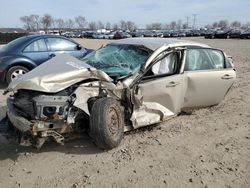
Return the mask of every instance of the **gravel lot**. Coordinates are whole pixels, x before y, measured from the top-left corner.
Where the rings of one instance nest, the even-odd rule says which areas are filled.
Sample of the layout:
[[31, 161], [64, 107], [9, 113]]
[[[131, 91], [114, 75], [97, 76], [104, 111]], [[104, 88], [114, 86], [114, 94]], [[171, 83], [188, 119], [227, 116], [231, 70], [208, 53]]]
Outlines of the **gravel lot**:
[[[194, 111], [191, 115], [181, 115], [171, 120], [154, 127], [150, 127], [126, 134], [122, 143], [119, 147], [107, 152], [98, 149], [91, 142], [88, 137], [70, 142], [62, 146], [52, 143], [48, 143], [39, 151], [33, 148], [25, 148], [9, 142], [0, 137], [0, 187], [109, 187], [198, 187], [214, 187], [227, 188], [240, 187], [245, 188], [250, 186], [250, 40], [234, 40], [230, 39], [224, 40], [196, 38], [189, 39], [210, 45], [214, 47], [224, 49], [226, 53], [233, 56], [237, 73], [237, 80], [232, 89], [221, 104], [213, 107]], [[108, 42], [108, 40], [95, 40], [77, 39], [82, 45], [95, 49]], [[0, 94], [0, 120], [5, 112], [5, 97]]]

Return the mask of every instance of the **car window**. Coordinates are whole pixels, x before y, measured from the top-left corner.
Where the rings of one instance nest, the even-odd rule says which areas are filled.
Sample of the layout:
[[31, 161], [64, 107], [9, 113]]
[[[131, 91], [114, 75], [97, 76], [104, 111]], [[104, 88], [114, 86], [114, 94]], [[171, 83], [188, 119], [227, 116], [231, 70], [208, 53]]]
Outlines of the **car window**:
[[50, 52], [51, 51], [71, 51], [76, 50], [76, 46], [77, 46], [76, 44], [68, 40], [63, 39], [59, 38], [47, 38], [47, 40]]
[[185, 66], [185, 71], [205, 70], [212, 69], [220, 69], [224, 68], [224, 57], [223, 53], [219, 50], [211, 49], [187, 49], [187, 54]]
[[47, 51], [47, 49], [44, 39], [40, 39], [38, 40], [37, 40], [28, 45], [24, 50], [24, 52], [42, 52]]
[[223, 69], [224, 67], [224, 56], [221, 51], [217, 50], [207, 50], [208, 55], [211, 57], [211, 60], [213, 64], [213, 68], [216, 69]]
[[173, 53], [166, 56], [166, 57], [159, 61], [155, 64], [152, 67], [152, 71], [154, 75], [167, 74], [171, 74], [175, 72], [177, 65], [178, 60], [177, 58], [177, 54], [175, 53]]

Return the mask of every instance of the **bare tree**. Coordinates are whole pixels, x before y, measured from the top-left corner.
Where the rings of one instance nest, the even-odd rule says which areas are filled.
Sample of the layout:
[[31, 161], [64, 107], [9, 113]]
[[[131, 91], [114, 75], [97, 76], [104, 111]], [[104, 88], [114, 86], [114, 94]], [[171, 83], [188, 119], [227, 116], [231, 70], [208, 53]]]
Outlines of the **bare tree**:
[[67, 28], [72, 29], [73, 29], [75, 24], [73, 20], [71, 19], [67, 19], [69, 20], [66, 20], [65, 24]]
[[220, 20], [218, 23], [218, 27], [225, 28], [226, 28], [230, 25], [229, 24], [228, 20]]
[[51, 15], [47, 14], [43, 14], [45, 15], [41, 18], [41, 23], [43, 28], [45, 31], [46, 33], [47, 31], [49, 28], [49, 26], [50, 28], [53, 22], [53, 19]]
[[246, 29], [249, 28], [250, 28], [250, 22], [248, 22], [244, 24], [243, 23], [242, 28]]
[[174, 29], [172, 30], [176, 29], [177, 25], [178, 24], [174, 21], [173, 20], [170, 24], [170, 29]]
[[31, 21], [29, 16], [22, 16], [21, 18], [20, 16], [20, 20], [24, 23], [24, 28], [29, 31], [31, 30]]
[[153, 23], [146, 25], [146, 29], [153, 30], [161, 30], [162, 28], [162, 24], [157, 22], [156, 22], [154, 23]]
[[60, 19], [55, 19], [54, 22], [55, 22], [55, 26], [59, 29], [59, 31], [65, 28], [65, 23], [63, 19], [59, 18]]
[[31, 16], [30, 14], [30, 19], [32, 23], [32, 28], [36, 31], [38, 31], [40, 28], [40, 16], [38, 15], [32, 14]]
[[125, 31], [125, 30], [129, 29], [127, 27], [127, 25], [126, 21], [122, 20], [121, 20], [119, 24], [120, 25], [120, 29]]
[[104, 29], [104, 24], [100, 21], [98, 21], [97, 26], [98, 29]]
[[135, 23], [131, 21], [127, 21], [126, 25], [127, 23], [127, 28], [129, 31], [133, 31], [137, 29], [137, 27]]
[[168, 24], [163, 24], [162, 27], [162, 29], [170, 29], [170, 25]]
[[212, 25], [213, 28], [217, 28], [218, 27], [218, 23], [216, 22], [215, 21]]
[[241, 22], [237, 21], [233, 21], [231, 24], [231, 27], [241, 27]]
[[116, 22], [114, 25], [113, 23], [112, 29], [115, 30], [119, 30], [120, 29], [118, 24]]
[[90, 30], [97, 30], [97, 23], [93, 21], [91, 22], [89, 22], [88, 26]]
[[107, 30], [111, 30], [111, 26], [110, 22], [107, 22], [105, 26], [106, 31]]
[[81, 29], [82, 29], [86, 26], [87, 22], [85, 18], [86, 17], [81, 16], [77, 16], [76, 18], [75, 16], [75, 23], [76, 23], [78, 28]]

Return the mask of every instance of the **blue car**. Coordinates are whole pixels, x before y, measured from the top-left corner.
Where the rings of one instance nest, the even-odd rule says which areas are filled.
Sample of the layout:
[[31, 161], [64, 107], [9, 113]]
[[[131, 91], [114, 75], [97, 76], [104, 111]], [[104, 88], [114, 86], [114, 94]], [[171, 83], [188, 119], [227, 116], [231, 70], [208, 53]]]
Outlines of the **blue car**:
[[32, 35], [28, 36], [25, 36], [17, 39], [9, 43], [0, 49], [0, 82], [7, 83], [9, 84], [12, 80], [24, 74], [38, 66], [44, 62], [57, 55], [57, 54], [64, 53], [68, 54], [77, 58], [82, 58], [93, 50], [82, 47], [81, 45], [70, 39], [61, 36], [51, 35]]

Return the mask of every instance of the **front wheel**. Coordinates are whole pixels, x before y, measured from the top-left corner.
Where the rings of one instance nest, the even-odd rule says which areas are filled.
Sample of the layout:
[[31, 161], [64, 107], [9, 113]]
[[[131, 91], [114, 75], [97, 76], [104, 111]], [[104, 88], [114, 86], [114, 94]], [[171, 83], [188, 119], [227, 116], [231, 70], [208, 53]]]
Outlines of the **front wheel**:
[[121, 107], [118, 101], [114, 99], [110, 98], [103, 98], [96, 100], [92, 107], [91, 111], [90, 120], [90, 135], [93, 139], [95, 143], [99, 148], [106, 149], [111, 149], [118, 146], [120, 143], [123, 137], [124, 129], [124, 122]]
[[20, 66], [13, 66], [15, 67], [11, 67], [8, 71], [6, 75], [6, 81], [8, 84], [13, 80], [20, 77], [21, 76], [25, 74], [29, 71], [26, 67]]

